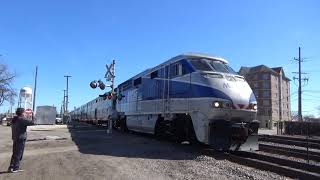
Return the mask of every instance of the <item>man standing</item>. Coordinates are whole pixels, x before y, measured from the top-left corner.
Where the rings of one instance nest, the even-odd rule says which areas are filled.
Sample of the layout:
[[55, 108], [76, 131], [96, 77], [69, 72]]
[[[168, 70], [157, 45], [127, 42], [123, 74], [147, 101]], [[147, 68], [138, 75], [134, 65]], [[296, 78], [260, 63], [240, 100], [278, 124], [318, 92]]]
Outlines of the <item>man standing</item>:
[[22, 159], [25, 145], [26, 137], [27, 139], [27, 134], [26, 129], [27, 131], [27, 126], [34, 125], [34, 121], [30, 121], [25, 118], [25, 109], [23, 108], [18, 108], [16, 111], [16, 115], [12, 120], [12, 131], [13, 149], [13, 153], [11, 159], [10, 165], [8, 169], [9, 172], [16, 172], [23, 171], [19, 169], [20, 167], [20, 163]]

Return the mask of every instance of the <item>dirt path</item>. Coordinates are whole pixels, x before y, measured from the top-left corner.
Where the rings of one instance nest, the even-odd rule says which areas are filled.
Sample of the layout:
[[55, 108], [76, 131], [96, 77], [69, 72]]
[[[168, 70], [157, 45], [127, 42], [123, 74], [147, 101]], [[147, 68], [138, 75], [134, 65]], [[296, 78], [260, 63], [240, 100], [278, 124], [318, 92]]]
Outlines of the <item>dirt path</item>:
[[[39, 130], [29, 131], [25, 154], [22, 164], [22, 168], [26, 171], [18, 173], [9, 173], [5, 172], [9, 164], [11, 152], [10, 128], [6, 127], [0, 126], [0, 180], [88, 180], [137, 179], [141, 180], [154, 179], [243, 179], [286, 179], [284, 177], [268, 172], [258, 170], [232, 163], [220, 157], [210, 157], [194, 152], [191, 147], [179, 145], [175, 143], [163, 141], [159, 141], [152, 137], [144, 135], [126, 134], [115, 131], [112, 136], [108, 136], [105, 129], [87, 126], [78, 127], [74, 129], [63, 128], [47, 130], [43, 129]], [[42, 140], [49, 136], [62, 138], [64, 140]]]

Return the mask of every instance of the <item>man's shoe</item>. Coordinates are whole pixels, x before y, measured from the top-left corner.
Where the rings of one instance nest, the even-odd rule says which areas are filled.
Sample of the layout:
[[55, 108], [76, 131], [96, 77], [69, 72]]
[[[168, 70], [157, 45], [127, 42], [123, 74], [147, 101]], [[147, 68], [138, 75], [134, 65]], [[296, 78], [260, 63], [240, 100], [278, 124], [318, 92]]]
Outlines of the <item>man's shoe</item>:
[[10, 169], [10, 171], [8, 172], [15, 173], [20, 172], [18, 170]]
[[25, 170], [19, 169], [10, 169], [11, 174], [12, 173], [23, 172]]

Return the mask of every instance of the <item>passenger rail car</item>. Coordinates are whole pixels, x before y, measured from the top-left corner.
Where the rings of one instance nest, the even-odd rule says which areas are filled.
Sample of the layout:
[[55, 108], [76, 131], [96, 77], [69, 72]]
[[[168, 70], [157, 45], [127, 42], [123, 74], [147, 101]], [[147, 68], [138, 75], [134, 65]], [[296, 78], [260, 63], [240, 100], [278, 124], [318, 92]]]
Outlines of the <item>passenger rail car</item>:
[[99, 97], [95, 99], [76, 109], [70, 113], [71, 115], [72, 120], [89, 123], [89, 124], [93, 124], [97, 125], [102, 124], [106, 124], [111, 115], [112, 110], [111, 107], [111, 101], [107, 101], [102, 98], [103, 97]]
[[[256, 120], [257, 104], [255, 97], [250, 87], [244, 78], [236, 73], [228, 64], [226, 60], [217, 57], [201, 54], [184, 54], [175, 57], [153, 68], [147, 70], [120, 84], [117, 88], [117, 94], [122, 94], [124, 98], [116, 100], [116, 109], [118, 116], [114, 119], [121, 128], [136, 131], [153, 134], [158, 136], [171, 135], [181, 140], [196, 141], [209, 145], [218, 150], [258, 150], [258, 138], [257, 136], [259, 124]], [[76, 111], [75, 114], [92, 114], [93, 107], [99, 108], [101, 106], [92, 104], [82, 111]]]

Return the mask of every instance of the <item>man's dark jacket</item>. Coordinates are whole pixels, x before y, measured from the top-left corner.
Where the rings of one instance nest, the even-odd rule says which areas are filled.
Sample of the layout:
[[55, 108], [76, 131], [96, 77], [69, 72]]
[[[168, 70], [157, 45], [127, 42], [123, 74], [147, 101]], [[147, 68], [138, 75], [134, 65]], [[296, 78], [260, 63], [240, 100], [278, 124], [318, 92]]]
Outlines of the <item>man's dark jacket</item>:
[[27, 136], [27, 131], [26, 133], [27, 127], [27, 126], [34, 125], [34, 123], [33, 122], [26, 119], [22, 117], [16, 116], [12, 119], [12, 139], [15, 140], [26, 140]]

